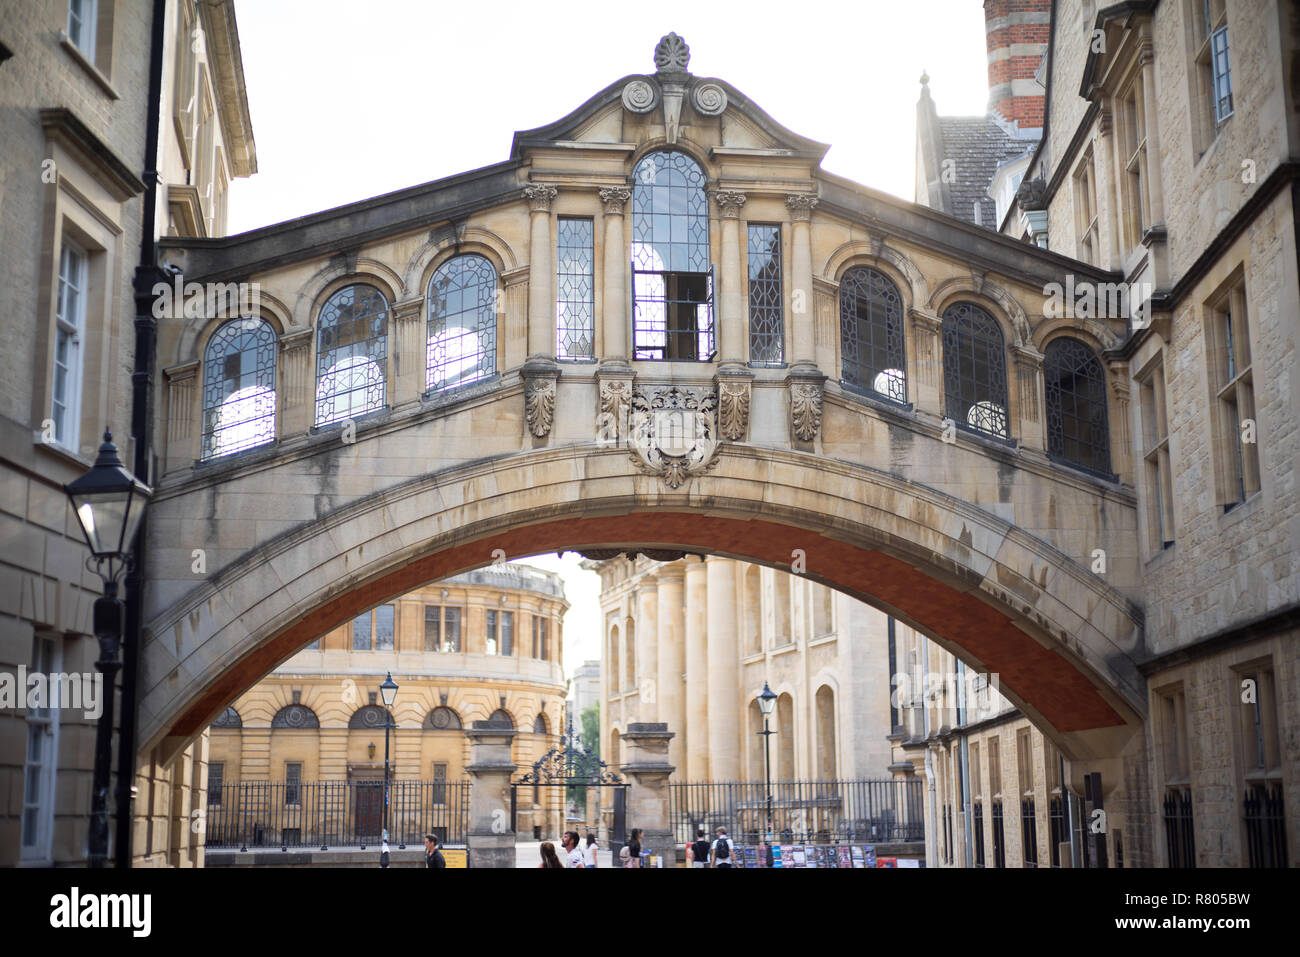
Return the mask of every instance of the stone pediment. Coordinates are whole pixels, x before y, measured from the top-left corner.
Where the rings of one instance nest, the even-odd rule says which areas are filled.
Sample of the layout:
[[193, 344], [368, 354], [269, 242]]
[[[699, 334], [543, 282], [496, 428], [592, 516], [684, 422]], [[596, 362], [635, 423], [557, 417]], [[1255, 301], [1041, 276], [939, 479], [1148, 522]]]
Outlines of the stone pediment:
[[656, 72], [652, 74], [632, 74], [615, 81], [565, 117], [543, 127], [515, 133], [510, 157], [520, 159], [528, 148], [573, 145], [577, 143], [610, 144], [625, 142], [624, 121], [629, 116], [647, 116], [664, 127], [666, 142], [676, 143], [681, 127], [722, 117], [723, 145], [730, 147], [776, 150], [819, 162], [830, 146], [798, 135], [780, 124], [745, 95], [723, 79], [693, 76], [686, 68], [689, 61], [689, 49], [681, 38], [671, 33], [661, 39], [655, 51]]

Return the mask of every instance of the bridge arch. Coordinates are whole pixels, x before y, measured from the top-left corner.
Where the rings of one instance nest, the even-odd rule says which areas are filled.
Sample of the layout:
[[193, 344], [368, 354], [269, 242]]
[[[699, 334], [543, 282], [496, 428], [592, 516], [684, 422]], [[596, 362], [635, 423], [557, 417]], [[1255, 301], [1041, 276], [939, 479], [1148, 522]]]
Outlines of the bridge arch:
[[[597, 448], [587, 444], [528, 451], [450, 466], [341, 505], [246, 551], [200, 584], [180, 585], [165, 548], [150, 548], [154, 592], [147, 598], [139, 744], [169, 758], [249, 686], [312, 639], [366, 609], [422, 584], [491, 563], [503, 552], [510, 558], [571, 549], [648, 547], [718, 554], [787, 570], [801, 552], [808, 578], [868, 602], [932, 638], [972, 666], [999, 674], [1001, 691], [1074, 758], [1110, 752], [1142, 724], [1146, 689], [1133, 657], [1141, 645], [1141, 613], [1121, 593], [1049, 543], [966, 501], [867, 466], [773, 448], [724, 446], [712, 471], [675, 490], [631, 468], [626, 450]], [[165, 494], [155, 505], [165, 519], [168, 507]], [[195, 504], [179, 494], [176, 507]], [[150, 526], [164, 535], [165, 520]]]

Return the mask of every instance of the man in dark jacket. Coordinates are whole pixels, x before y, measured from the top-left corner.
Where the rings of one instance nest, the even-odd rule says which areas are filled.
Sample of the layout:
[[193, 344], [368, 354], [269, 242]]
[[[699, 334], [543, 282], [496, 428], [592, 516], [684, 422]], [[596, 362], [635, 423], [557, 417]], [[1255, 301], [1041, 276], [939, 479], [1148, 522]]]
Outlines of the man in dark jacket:
[[425, 839], [426, 857], [426, 868], [446, 868], [444, 857], [438, 847], [438, 840], [435, 834], [427, 834]]

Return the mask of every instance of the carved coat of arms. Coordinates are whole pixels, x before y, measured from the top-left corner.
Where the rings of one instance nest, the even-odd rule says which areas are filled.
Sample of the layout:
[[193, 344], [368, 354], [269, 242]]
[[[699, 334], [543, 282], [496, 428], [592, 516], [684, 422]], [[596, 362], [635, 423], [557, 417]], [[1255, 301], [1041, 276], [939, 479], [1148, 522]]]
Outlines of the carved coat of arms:
[[705, 473], [716, 465], [719, 442], [717, 431], [717, 398], [713, 391], [672, 386], [655, 390], [635, 389], [632, 395], [628, 429], [633, 461], [642, 472], [660, 475], [670, 488], [676, 489], [689, 478]]

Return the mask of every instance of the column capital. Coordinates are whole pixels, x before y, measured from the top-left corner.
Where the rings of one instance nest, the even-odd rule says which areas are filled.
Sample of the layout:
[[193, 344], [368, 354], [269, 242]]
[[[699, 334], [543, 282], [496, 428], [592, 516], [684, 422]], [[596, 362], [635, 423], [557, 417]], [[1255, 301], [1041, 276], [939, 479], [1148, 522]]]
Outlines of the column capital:
[[787, 194], [786, 204], [791, 213], [792, 218], [794, 222], [810, 222], [811, 210], [818, 205], [819, 200], [815, 195], [806, 193]]
[[606, 215], [623, 215], [625, 206], [631, 197], [631, 190], [626, 187], [604, 187], [599, 189], [598, 193]]
[[310, 328], [287, 331], [278, 338], [280, 349], [286, 351], [308, 347], [312, 344], [314, 330]]
[[717, 205], [723, 217], [729, 219], [737, 219], [741, 208], [746, 203], [746, 195], [742, 192], [734, 190], [713, 189], [709, 193]]
[[549, 212], [553, 201], [558, 194], [557, 188], [552, 185], [540, 183], [533, 183], [524, 187], [524, 196], [528, 199], [531, 212]]

